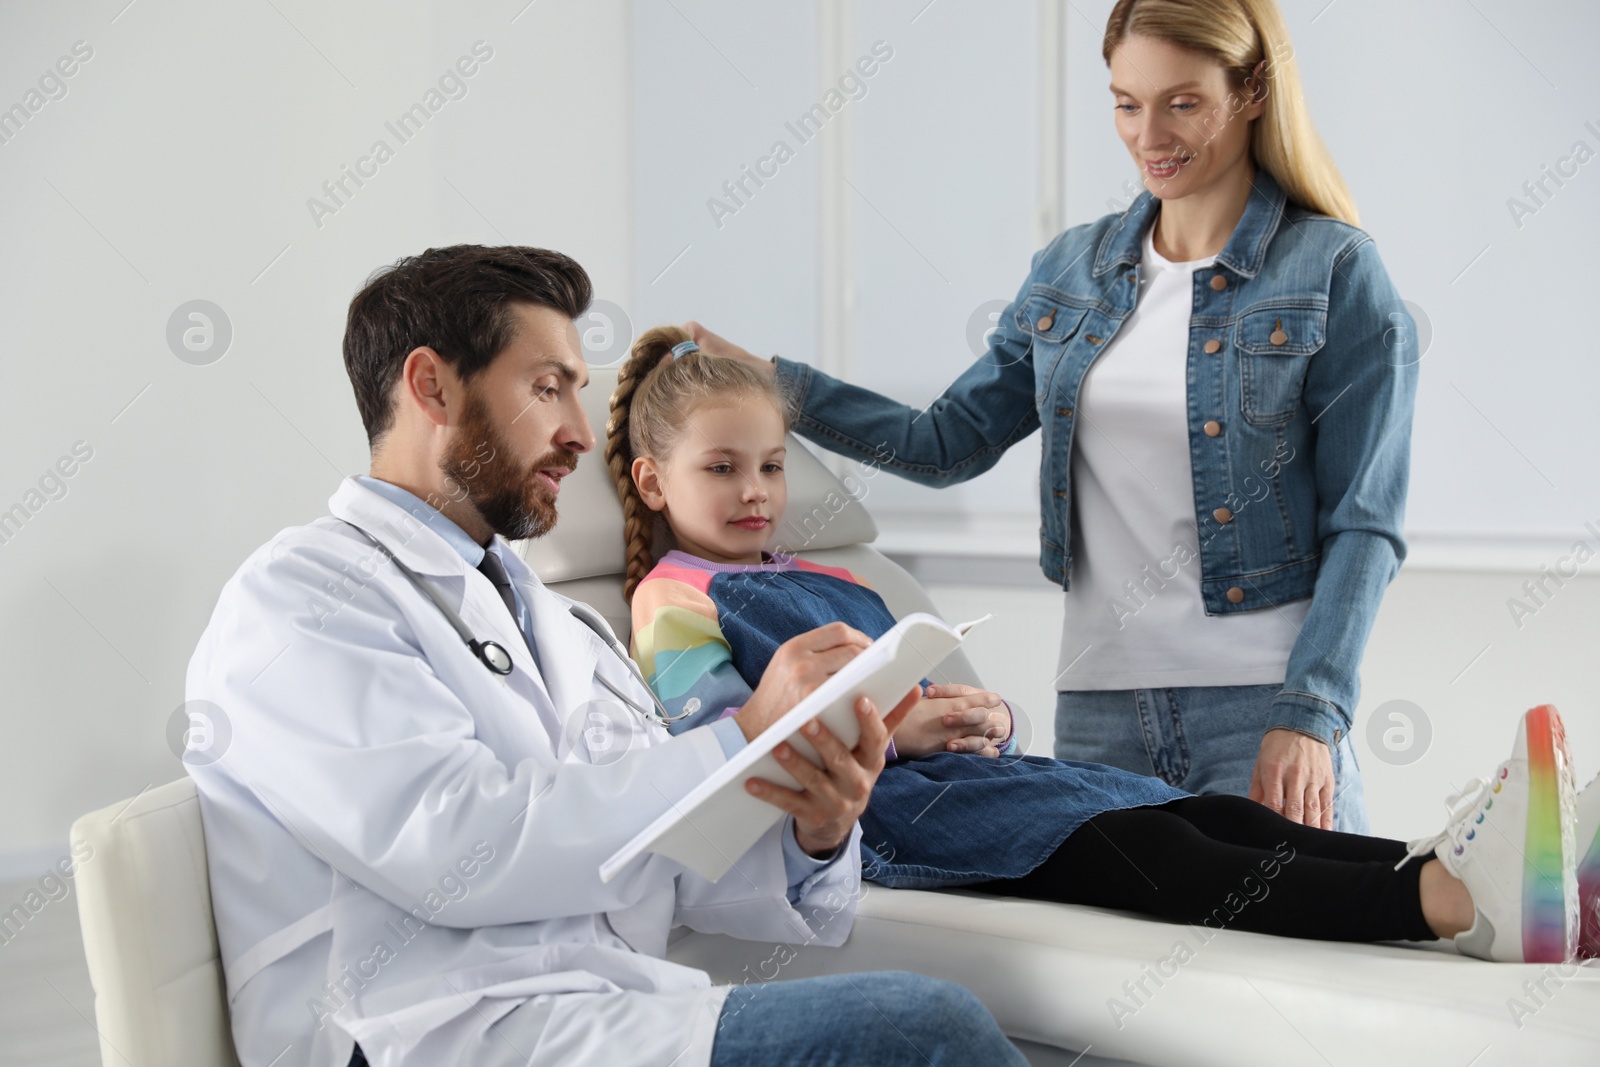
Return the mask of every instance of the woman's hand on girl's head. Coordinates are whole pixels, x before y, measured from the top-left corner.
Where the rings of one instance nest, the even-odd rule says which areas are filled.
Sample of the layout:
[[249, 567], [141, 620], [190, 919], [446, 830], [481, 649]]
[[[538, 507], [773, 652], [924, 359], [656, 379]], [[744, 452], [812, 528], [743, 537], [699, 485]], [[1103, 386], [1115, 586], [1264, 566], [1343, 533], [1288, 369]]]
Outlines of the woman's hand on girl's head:
[[681, 326], [704, 351], [714, 355], [741, 359], [765, 373], [770, 374], [775, 370], [771, 361], [754, 356], [751, 352], [732, 343], [704, 327], [694, 320], [689, 320]]
[[1012, 725], [1010, 712], [1001, 698], [995, 693], [960, 684], [943, 684], [928, 686], [921, 699], [894, 735], [897, 754], [904, 757], [916, 757], [944, 751], [997, 756], [1008, 739]]

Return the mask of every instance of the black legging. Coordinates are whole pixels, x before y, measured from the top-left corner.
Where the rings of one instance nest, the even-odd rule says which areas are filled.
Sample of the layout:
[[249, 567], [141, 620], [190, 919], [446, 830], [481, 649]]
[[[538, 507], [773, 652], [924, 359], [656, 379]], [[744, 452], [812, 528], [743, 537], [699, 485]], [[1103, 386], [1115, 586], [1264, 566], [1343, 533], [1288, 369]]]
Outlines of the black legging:
[[1302, 826], [1247, 798], [1230, 795], [1189, 796], [1157, 806], [1105, 812], [1094, 817], [1068, 837], [1039, 867], [1019, 878], [992, 881], [961, 887], [982, 892], [1134, 911], [1164, 919], [1294, 937], [1349, 941], [1434, 940], [1420, 905], [1419, 874], [1427, 856], [1415, 858], [1396, 872], [1392, 867], [1407, 853], [1404, 842]]

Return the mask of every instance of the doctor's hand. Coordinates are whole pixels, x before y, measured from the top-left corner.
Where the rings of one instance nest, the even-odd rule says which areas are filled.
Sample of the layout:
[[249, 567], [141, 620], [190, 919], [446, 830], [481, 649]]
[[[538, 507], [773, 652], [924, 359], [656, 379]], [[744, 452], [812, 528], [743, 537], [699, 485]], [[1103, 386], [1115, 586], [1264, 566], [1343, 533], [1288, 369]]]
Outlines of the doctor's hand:
[[1012, 727], [1011, 714], [998, 694], [960, 684], [929, 685], [904, 723], [894, 734], [897, 756], [916, 757], [942, 751], [969, 753], [996, 756], [1007, 740]]
[[1273, 729], [1265, 733], [1254, 770], [1248, 796], [1297, 823], [1332, 830], [1333, 798], [1335, 785], [1330, 748], [1320, 739], [1286, 729]]
[[703, 350], [713, 355], [736, 358], [748, 363], [753, 367], [769, 375], [774, 371], [774, 364], [769, 360], [758, 357], [707, 329], [697, 322], [690, 319], [681, 326]]
[[796, 841], [809, 856], [827, 858], [849, 839], [852, 828], [867, 806], [873, 786], [884, 765], [887, 740], [920, 699], [920, 687], [912, 689], [888, 715], [880, 718], [871, 700], [864, 696], [857, 699], [855, 708], [861, 728], [857, 745], [850, 750], [817, 719], [805, 725], [800, 731], [817, 752], [822, 765], [814, 765], [785, 741], [774, 749], [775, 756], [803, 788], [797, 791], [755, 778], [747, 779], [746, 788], [756, 796], [794, 816]]

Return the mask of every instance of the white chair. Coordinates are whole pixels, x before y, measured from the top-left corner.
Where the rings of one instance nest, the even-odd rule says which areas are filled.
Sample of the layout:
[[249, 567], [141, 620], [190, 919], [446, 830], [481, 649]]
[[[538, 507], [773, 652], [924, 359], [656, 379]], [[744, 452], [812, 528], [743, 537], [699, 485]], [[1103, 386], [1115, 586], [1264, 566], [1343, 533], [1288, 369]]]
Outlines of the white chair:
[[95, 1000], [96, 1028], [100, 1036], [102, 1064], [111, 1067], [238, 1067], [230, 1030], [224, 982], [213, 918], [199, 803], [193, 780], [185, 777], [79, 818], [70, 830], [74, 855], [87, 855], [75, 874], [80, 924]]
[[[1600, 1064], [1600, 970], [1485, 964], [1443, 950], [1291, 940], [1228, 930], [1214, 932], [1097, 909], [946, 892], [906, 891], [867, 886], [848, 943], [838, 948], [777, 946], [679, 931], [668, 956], [731, 983], [875, 969], [908, 969], [959, 981], [985, 1001], [1008, 1034], [1028, 1043], [1035, 1063], [1101, 1062], [1100, 1057], [1145, 1064], [1241, 1067], [1292, 1064], [1395, 1063], [1483, 1067], [1529, 1063]], [[71, 837], [95, 850], [77, 873], [80, 914], [105, 1067], [236, 1067], [211, 912], [204, 842], [194, 787], [187, 777], [81, 818]], [[631, 621], [621, 593], [620, 509], [598, 456], [590, 456], [563, 484], [560, 521], [552, 536], [518, 546], [546, 583], [595, 606], [626, 641]], [[870, 581], [897, 615], [933, 607], [911, 576], [869, 546], [877, 531], [864, 509], [801, 444], [790, 442], [790, 510], [775, 539], [806, 558], [848, 568]], [[600, 428], [615, 374], [597, 370], [585, 398], [591, 420]], [[970, 663], [958, 651], [935, 672], [940, 679], [979, 684]], [[1027, 706], [1047, 704], [1051, 694], [1015, 694]]]

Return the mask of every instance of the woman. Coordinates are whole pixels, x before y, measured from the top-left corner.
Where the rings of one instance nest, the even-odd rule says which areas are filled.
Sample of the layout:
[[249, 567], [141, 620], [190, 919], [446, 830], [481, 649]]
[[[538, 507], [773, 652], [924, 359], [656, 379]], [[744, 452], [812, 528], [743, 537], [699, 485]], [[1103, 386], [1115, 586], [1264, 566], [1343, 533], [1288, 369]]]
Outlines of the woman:
[[1039, 253], [983, 355], [923, 413], [779, 356], [764, 362], [691, 322], [692, 336], [710, 352], [743, 356], [770, 370], [796, 406], [795, 430], [829, 449], [871, 460], [920, 484], [945, 486], [982, 474], [1013, 444], [1043, 429], [1041, 567], [1067, 591], [1054, 755], [1155, 775], [1190, 792], [1246, 794], [1296, 822], [1364, 834], [1368, 827], [1350, 734], [1361, 656], [1383, 593], [1403, 558], [1402, 522], [1418, 358], [1408, 316], [1307, 113], [1286, 29], [1274, 0], [1119, 0], [1103, 37], [1118, 130], [1148, 188], [1127, 210], [1065, 231]]

